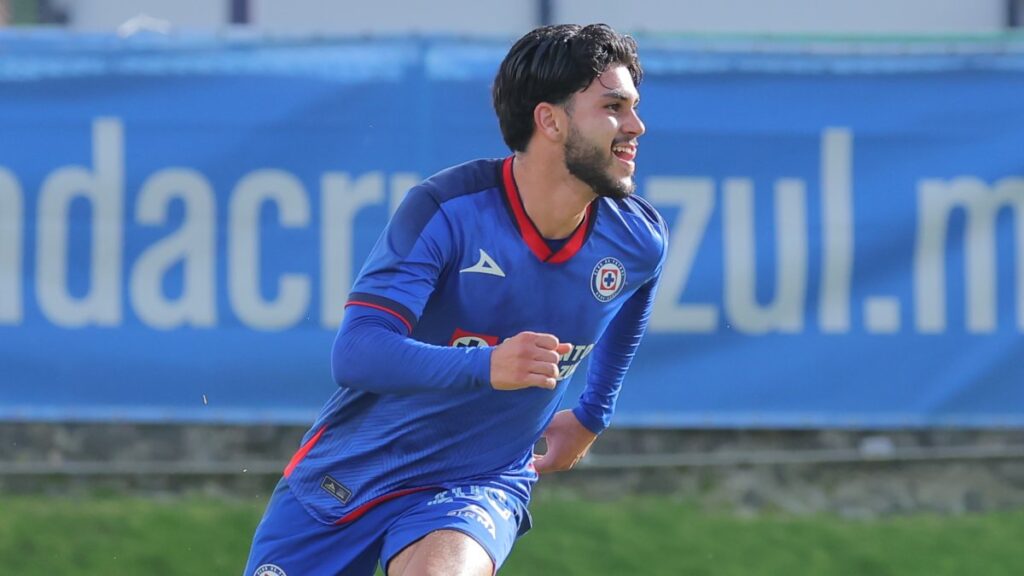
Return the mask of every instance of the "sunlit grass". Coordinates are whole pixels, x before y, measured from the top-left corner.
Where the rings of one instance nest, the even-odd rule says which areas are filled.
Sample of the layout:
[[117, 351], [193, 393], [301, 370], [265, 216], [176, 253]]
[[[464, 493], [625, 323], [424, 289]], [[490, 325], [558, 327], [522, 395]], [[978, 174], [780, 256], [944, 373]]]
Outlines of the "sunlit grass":
[[[502, 575], [780, 575], [914, 575], [931, 576], [976, 574], [991, 576], [1024, 574], [1024, 511], [959, 517], [922, 515], [867, 521], [844, 520], [833, 517], [793, 517], [777, 515], [742, 518], [723, 513], [710, 513], [664, 498], [633, 498], [608, 503], [548, 497], [533, 503], [535, 528], [517, 543]], [[253, 530], [264, 508], [265, 501], [226, 501], [193, 498], [155, 499], [106, 497], [82, 498], [0, 497], [0, 552], [5, 572], [24, 576], [83, 575], [240, 575]]]

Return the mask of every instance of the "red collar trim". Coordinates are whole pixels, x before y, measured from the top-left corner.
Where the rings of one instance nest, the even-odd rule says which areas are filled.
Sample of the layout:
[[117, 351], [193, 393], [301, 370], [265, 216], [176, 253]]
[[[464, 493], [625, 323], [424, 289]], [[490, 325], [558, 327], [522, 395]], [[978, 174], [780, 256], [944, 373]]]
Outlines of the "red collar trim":
[[594, 204], [588, 206], [583, 220], [566, 243], [557, 252], [553, 253], [531, 219], [527, 214], [517, 187], [512, 170], [514, 157], [510, 156], [503, 161], [502, 170], [504, 190], [518, 228], [526, 244], [540, 261], [551, 263], [562, 263], [567, 261], [581, 249], [586, 239], [593, 218]]

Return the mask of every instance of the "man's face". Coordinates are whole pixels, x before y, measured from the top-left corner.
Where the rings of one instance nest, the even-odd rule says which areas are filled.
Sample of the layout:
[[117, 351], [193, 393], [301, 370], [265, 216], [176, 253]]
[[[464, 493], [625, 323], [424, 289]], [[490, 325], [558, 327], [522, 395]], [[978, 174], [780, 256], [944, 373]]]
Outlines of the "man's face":
[[637, 148], [637, 138], [644, 133], [645, 128], [636, 111], [639, 95], [627, 68], [621, 65], [611, 65], [584, 90], [574, 95], [566, 107], [569, 117], [569, 132], [564, 146], [566, 167], [571, 174], [592, 188], [596, 195], [624, 199], [635, 191], [634, 173]]

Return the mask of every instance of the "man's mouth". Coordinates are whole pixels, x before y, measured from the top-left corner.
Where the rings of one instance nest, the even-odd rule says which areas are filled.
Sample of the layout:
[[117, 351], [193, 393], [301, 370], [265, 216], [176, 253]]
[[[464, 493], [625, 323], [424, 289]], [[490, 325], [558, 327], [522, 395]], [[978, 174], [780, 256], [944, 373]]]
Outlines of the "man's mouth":
[[615, 156], [621, 160], [632, 163], [635, 160], [637, 152], [637, 145], [634, 143], [620, 143], [622, 144], [617, 144], [612, 147], [612, 151]]

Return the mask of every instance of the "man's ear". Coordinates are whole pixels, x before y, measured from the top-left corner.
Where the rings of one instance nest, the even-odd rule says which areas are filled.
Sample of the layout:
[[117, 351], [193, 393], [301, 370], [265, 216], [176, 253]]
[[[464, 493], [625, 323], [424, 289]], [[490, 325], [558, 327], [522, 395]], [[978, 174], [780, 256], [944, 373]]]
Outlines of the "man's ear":
[[534, 108], [534, 120], [537, 134], [550, 141], [555, 142], [560, 142], [565, 136], [567, 132], [568, 122], [568, 118], [563, 107], [545, 102], [541, 102]]

